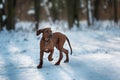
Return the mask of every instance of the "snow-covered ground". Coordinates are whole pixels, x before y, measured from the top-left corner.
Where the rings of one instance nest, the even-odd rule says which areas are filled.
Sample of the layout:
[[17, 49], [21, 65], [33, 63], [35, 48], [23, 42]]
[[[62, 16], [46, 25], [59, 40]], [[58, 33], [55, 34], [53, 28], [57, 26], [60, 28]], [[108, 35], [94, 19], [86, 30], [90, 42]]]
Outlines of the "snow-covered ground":
[[[53, 56], [54, 60], [50, 63], [47, 59], [48, 54], [44, 54], [44, 61], [43, 68], [41, 69], [37, 69], [36, 66], [38, 65], [39, 61], [39, 41], [41, 37], [42, 36], [36, 37], [36, 36], [35, 32], [29, 31], [13, 31], [9, 32], [5, 30], [1, 31], [0, 34], [0, 80], [120, 80], [120, 29], [106, 30], [100, 29], [102, 30], [91, 30], [93, 29], [85, 30], [76, 30], [76, 28], [69, 31], [70, 30], [57, 30], [67, 35], [70, 40], [73, 50], [73, 55], [69, 55], [70, 59], [70, 63], [64, 63], [64, 58], [62, 61], [60, 66], [55, 66], [54, 64], [57, 60], [59, 56], [59, 54], [56, 48]], [[66, 42], [65, 46], [70, 52], [68, 44]], [[29, 24], [24, 23], [20, 24], [25, 26]]]

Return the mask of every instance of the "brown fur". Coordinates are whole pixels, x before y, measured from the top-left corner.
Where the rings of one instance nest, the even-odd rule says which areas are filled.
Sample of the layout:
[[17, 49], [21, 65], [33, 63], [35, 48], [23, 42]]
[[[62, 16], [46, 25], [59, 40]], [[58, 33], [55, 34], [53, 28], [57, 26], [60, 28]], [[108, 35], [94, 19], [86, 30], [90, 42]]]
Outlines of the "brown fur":
[[48, 57], [48, 60], [51, 61], [53, 60], [52, 56], [54, 51], [54, 47], [56, 47], [59, 51], [60, 52], [59, 59], [55, 64], [55, 65], [59, 65], [63, 57], [62, 51], [63, 52], [64, 52], [66, 56], [66, 60], [63, 62], [69, 62], [68, 50], [64, 48], [63, 47], [64, 44], [66, 40], [67, 40], [71, 50], [71, 55], [72, 53], [72, 49], [68, 38], [63, 34], [59, 32], [52, 33], [51, 28], [43, 28], [45, 29], [41, 29], [36, 32], [36, 34], [37, 36], [41, 34], [42, 33], [43, 33], [42, 36], [42, 38], [40, 42], [40, 62], [38, 66], [36, 67], [38, 68], [42, 68], [43, 62], [43, 58], [44, 52], [49, 53], [50, 53]]

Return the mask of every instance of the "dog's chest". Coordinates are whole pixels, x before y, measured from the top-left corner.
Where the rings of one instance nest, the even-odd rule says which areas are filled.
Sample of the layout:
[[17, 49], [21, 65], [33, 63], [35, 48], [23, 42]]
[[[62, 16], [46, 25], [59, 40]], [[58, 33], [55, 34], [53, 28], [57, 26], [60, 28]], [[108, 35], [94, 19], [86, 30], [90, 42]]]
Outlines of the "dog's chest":
[[52, 48], [53, 50], [53, 45], [52, 41], [48, 41], [50, 42], [45, 42], [44, 45], [44, 51], [48, 53]]

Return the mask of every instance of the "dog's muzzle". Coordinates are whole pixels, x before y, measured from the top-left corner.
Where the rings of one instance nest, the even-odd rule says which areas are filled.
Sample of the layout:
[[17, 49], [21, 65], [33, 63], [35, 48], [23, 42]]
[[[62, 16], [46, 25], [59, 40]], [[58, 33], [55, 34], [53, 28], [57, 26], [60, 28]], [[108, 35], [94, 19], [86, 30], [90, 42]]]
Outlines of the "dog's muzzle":
[[45, 38], [46, 43], [47, 42], [52, 38], [52, 34], [51, 34], [47, 36], [49, 37], [47, 38]]
[[52, 35], [52, 33], [47, 37], [52, 38], [53, 33]]

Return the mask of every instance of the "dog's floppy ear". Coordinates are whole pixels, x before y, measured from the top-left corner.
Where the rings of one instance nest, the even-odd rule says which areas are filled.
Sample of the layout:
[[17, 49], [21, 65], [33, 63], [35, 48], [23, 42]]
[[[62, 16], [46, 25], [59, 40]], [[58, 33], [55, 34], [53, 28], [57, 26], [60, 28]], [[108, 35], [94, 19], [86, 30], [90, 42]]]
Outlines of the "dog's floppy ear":
[[41, 34], [43, 31], [43, 29], [38, 29], [40, 30], [37, 30], [36, 34], [37, 36]]

